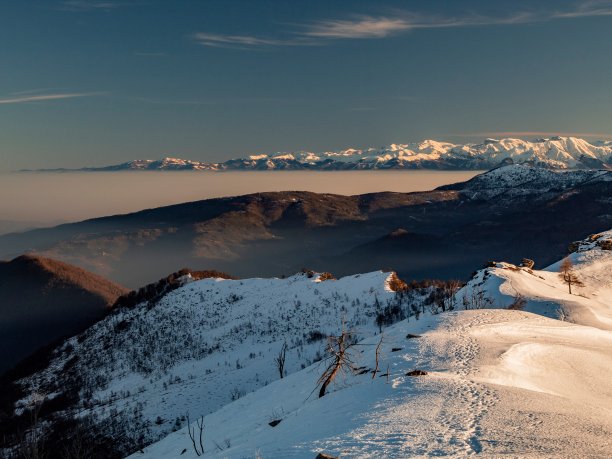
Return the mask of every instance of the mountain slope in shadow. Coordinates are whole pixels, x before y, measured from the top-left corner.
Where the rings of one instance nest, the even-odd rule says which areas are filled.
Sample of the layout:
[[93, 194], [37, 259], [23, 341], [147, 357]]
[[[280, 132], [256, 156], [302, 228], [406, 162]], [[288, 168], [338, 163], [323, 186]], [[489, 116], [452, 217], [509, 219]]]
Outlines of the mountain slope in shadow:
[[78, 333], [106, 315], [116, 298], [127, 292], [125, 288], [81, 268], [55, 260], [33, 255], [24, 255], [7, 262], [0, 262], [0, 372], [4, 371], [42, 346], [46, 345], [62, 337]]

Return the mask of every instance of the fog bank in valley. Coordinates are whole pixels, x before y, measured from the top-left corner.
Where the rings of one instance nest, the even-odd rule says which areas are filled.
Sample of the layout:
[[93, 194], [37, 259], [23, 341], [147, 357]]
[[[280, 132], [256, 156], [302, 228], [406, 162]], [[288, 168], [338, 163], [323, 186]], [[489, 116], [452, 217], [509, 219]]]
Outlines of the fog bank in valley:
[[316, 172], [308, 171], [206, 172], [116, 172], [94, 173], [14, 173], [0, 174], [0, 218], [4, 223], [0, 228], [0, 234], [11, 231], [22, 230], [36, 226], [51, 226], [61, 222], [75, 221], [96, 217], [136, 211], [143, 209], [216, 197], [241, 195], [255, 192], [296, 190], [350, 195], [384, 191], [406, 192], [431, 190], [441, 185], [467, 180], [480, 172], [476, 171], [413, 171], [354, 171]]

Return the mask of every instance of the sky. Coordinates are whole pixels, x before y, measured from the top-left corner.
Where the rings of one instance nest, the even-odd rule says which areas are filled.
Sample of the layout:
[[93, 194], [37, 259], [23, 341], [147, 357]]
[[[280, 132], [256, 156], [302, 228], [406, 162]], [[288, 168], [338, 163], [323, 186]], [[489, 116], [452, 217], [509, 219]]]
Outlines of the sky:
[[403, 1], [231, 0], [3, 0], [0, 4], [0, 171], [30, 168], [106, 165], [128, 160], [172, 156], [205, 161], [220, 161], [252, 154], [297, 150], [319, 151], [388, 145], [430, 139], [472, 143], [487, 137], [543, 137], [560, 134], [597, 139], [612, 139], [612, 0], [407, 0]]

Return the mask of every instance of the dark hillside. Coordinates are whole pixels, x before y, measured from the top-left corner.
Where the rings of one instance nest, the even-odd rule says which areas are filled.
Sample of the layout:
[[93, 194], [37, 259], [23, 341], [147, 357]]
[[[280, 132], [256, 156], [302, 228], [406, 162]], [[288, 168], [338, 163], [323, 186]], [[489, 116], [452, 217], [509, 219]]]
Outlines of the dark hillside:
[[59, 261], [32, 255], [25, 255], [8, 262], [0, 262], [0, 372], [5, 370], [40, 347], [49, 343], [63, 336], [74, 334], [88, 327], [107, 313], [110, 307], [119, 296], [126, 293], [126, 289], [98, 275]]

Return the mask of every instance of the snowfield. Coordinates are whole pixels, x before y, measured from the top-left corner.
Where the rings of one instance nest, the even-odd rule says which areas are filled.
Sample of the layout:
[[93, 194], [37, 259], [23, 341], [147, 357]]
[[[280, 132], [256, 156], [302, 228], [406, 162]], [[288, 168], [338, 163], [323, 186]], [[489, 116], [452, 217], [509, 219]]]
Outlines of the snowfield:
[[[405, 320], [383, 329], [379, 372], [373, 379], [371, 371], [342, 376], [324, 398], [317, 398], [317, 381], [324, 368], [321, 361], [245, 396], [204, 417], [204, 458], [313, 458], [320, 452], [343, 458], [464, 456], [501, 457], [596, 457], [607, 458], [612, 450], [612, 338], [610, 323], [612, 315], [612, 230], [572, 245], [575, 272], [585, 285], [570, 296], [558, 275], [559, 262], [542, 271], [500, 263], [480, 271], [456, 296], [457, 306], [499, 308], [463, 310]], [[135, 454], [131, 458], [197, 458], [185, 427]], [[364, 371], [375, 368], [376, 347], [382, 335], [373, 335], [352, 349], [356, 365]], [[507, 310], [519, 298], [525, 299], [524, 310]], [[407, 377], [406, 373], [415, 369], [427, 371], [428, 375]], [[271, 420], [282, 420], [275, 428], [268, 425]]]
[[[384, 369], [390, 368], [389, 378], [367, 374], [345, 377], [332, 392], [320, 399], [313, 392], [322, 367], [315, 365], [248, 395], [204, 418], [204, 457], [219, 458], [313, 458], [320, 452], [346, 458], [463, 456], [476, 454], [486, 457], [608, 457], [612, 435], [612, 335], [608, 332], [570, 324], [524, 312], [503, 310], [479, 310], [441, 314], [416, 322], [401, 322], [385, 330], [381, 361]], [[137, 458], [195, 457], [187, 431], [183, 429], [131, 456]], [[374, 367], [374, 352], [378, 339], [373, 338], [363, 342], [357, 361], [361, 366]], [[421, 377], [405, 376], [406, 372], [422, 368], [429, 374]], [[422, 334], [421, 338], [406, 340], [406, 333]], [[275, 428], [267, 425], [273, 419], [283, 419]]]

